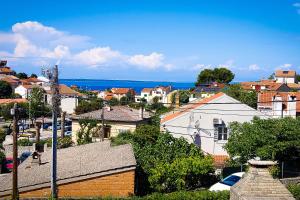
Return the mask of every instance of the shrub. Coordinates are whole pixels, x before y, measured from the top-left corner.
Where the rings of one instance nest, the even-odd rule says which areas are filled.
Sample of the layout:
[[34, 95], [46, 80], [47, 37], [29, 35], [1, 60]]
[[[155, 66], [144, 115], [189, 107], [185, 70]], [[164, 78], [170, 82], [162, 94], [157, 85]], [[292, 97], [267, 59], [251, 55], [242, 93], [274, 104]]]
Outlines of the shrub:
[[72, 138], [69, 136], [67, 136], [63, 138], [58, 138], [58, 148], [67, 148], [71, 146], [72, 146], [73, 142], [72, 143]]
[[24, 139], [26, 138], [22, 139], [19, 139], [17, 143], [19, 147], [20, 146], [32, 146], [33, 144], [33, 142], [28, 139]]
[[269, 171], [273, 178], [279, 178], [280, 174], [281, 171], [279, 166], [275, 165], [277, 166], [272, 166], [268, 168]]
[[[0, 166], [5, 158], [5, 153], [2, 151], [0, 151]], [[0, 171], [1, 173], [1, 169], [0, 167]]]
[[292, 193], [296, 200], [300, 200], [300, 185], [296, 184], [289, 184], [288, 186], [288, 190]]

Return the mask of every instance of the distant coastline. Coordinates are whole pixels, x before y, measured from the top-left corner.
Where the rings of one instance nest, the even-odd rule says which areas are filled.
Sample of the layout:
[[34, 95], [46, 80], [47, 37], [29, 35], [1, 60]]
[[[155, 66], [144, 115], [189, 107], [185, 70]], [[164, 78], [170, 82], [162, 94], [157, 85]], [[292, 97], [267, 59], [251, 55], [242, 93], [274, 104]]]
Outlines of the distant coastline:
[[120, 87], [133, 88], [136, 92], [140, 93], [140, 91], [144, 88], [151, 88], [162, 85], [165, 86], [171, 85], [174, 89], [188, 89], [194, 87], [194, 83], [192, 82], [179, 82], [159, 81], [155, 81], [133, 80], [116, 80], [94, 79], [81, 79], [75, 78], [77, 79], [60, 79], [59, 82], [68, 86], [75, 85], [82, 89], [93, 90], [104, 90], [110, 88], [116, 87]]

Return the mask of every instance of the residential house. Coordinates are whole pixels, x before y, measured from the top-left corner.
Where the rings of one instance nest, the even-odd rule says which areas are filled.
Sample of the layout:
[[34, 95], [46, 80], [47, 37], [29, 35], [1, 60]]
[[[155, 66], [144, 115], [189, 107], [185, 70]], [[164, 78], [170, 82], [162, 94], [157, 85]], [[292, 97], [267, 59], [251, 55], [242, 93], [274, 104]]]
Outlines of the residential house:
[[292, 70], [277, 70], [275, 73], [275, 78], [277, 83], [296, 83], [296, 71]]
[[222, 83], [214, 82], [206, 84], [201, 84], [196, 87], [191, 93], [191, 100], [195, 100], [195, 98], [206, 98], [211, 96], [221, 91], [226, 85]]
[[32, 77], [25, 79], [21, 80], [22, 84], [25, 85], [36, 85], [43, 86], [44, 81], [37, 78]]
[[142, 98], [143, 99], [147, 102], [150, 103], [152, 102], [154, 97], [157, 97], [160, 103], [162, 103], [166, 104], [171, 103], [170, 100], [171, 99], [170, 96], [168, 96], [172, 90], [172, 87], [170, 86], [157, 86], [159, 87], [151, 88], [146, 88], [142, 89], [141, 94], [141, 95], [136, 97], [135, 100], [136, 102], [140, 102]]
[[15, 87], [16, 89], [20, 83], [20, 80], [17, 78], [15, 77], [14, 79], [14, 76], [6, 75], [4, 76], [0, 76], [0, 80], [7, 82], [12, 88], [14, 92], [15, 91]]
[[260, 80], [262, 81], [252, 82], [241, 82], [241, 85], [243, 89], [248, 90], [255, 90], [256, 92], [265, 91], [269, 91], [286, 92], [291, 91], [291, 88], [287, 85], [289, 84], [283, 83], [278, 83], [274, 81], [276, 80]]
[[300, 98], [300, 92], [262, 92], [258, 93], [258, 110], [265, 114], [274, 118], [287, 117], [285, 116], [295, 117], [299, 115], [300, 113], [300, 102], [298, 101]]
[[36, 85], [19, 85], [19, 86], [15, 88], [15, 93], [20, 95], [23, 97], [21, 98], [28, 99], [31, 94], [32, 89], [35, 87], [40, 87]]
[[[117, 136], [120, 133], [128, 131], [134, 131], [139, 124], [145, 124], [149, 123], [151, 117], [150, 113], [141, 109], [140, 110], [131, 108], [127, 106], [114, 106], [110, 107], [103, 107], [103, 111], [105, 126], [105, 131], [104, 138], [108, 138]], [[75, 133], [80, 129], [79, 120], [82, 119], [93, 119], [99, 121], [99, 126], [102, 122], [102, 109], [94, 111], [75, 116], [72, 117], [72, 130], [75, 134], [72, 134], [72, 139], [76, 144], [77, 140], [77, 136]]]
[[136, 94], [134, 90], [131, 88], [113, 88], [112, 87], [111, 92], [113, 95], [113, 97], [118, 99], [119, 100], [123, 97], [125, 97], [129, 95], [131, 95], [134, 100], [135, 93]]
[[229, 124], [234, 121], [243, 123], [244, 122], [250, 122], [255, 116], [263, 118], [268, 118], [264, 114], [250, 107], [227, 95], [221, 92], [210, 97], [198, 100], [181, 107], [177, 109], [177, 111], [165, 114], [161, 119], [161, 128], [177, 138], [183, 137], [189, 142], [197, 145], [205, 152], [212, 155], [216, 158], [222, 158], [222, 162], [228, 155], [225, 149], [223, 148], [230, 136]]
[[7, 66], [7, 61], [3, 60], [0, 60], [0, 74], [5, 75], [12, 75], [13, 73], [13, 72], [10, 67]]
[[[73, 114], [75, 110], [75, 109], [78, 105], [78, 99], [79, 97], [83, 97], [85, 96], [78, 92], [63, 84], [60, 84], [59, 87], [59, 92], [61, 99], [61, 103], [60, 107], [62, 111], [67, 113], [68, 114]], [[44, 89], [46, 90], [45, 101], [47, 104], [52, 105], [52, 97], [51, 90]]]
[[[126, 197], [134, 195], [135, 174], [136, 162], [131, 144], [120, 145], [112, 147], [108, 140], [100, 143], [94, 143], [61, 149], [57, 149], [57, 190], [59, 199], [69, 199], [96, 198], [112, 196], [117, 197]], [[50, 172], [51, 164], [51, 151], [47, 151], [37, 156], [41, 159], [37, 159], [30, 157], [18, 166], [18, 179], [19, 195], [20, 199], [48, 199], [51, 195], [51, 176]], [[12, 191], [12, 173], [0, 175], [0, 199], [10, 199]]]

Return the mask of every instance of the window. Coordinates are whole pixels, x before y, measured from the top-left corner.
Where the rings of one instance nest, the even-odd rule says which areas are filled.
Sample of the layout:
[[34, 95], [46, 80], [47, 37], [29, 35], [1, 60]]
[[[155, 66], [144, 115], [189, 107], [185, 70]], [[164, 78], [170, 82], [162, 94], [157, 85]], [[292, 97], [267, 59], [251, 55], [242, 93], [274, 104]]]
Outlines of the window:
[[147, 94], [144, 94], [144, 97], [147, 97]]
[[228, 136], [228, 131], [227, 127], [223, 126], [219, 126], [218, 129], [218, 140], [227, 140]]

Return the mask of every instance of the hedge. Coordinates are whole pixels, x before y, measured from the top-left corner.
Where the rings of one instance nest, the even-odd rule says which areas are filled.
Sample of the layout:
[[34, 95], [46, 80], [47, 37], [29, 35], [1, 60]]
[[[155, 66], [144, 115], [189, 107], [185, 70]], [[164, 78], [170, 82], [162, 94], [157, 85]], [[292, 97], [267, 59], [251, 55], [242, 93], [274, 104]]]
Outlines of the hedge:
[[288, 190], [292, 193], [296, 200], [300, 200], [300, 185], [298, 184], [289, 184], [288, 186]]

